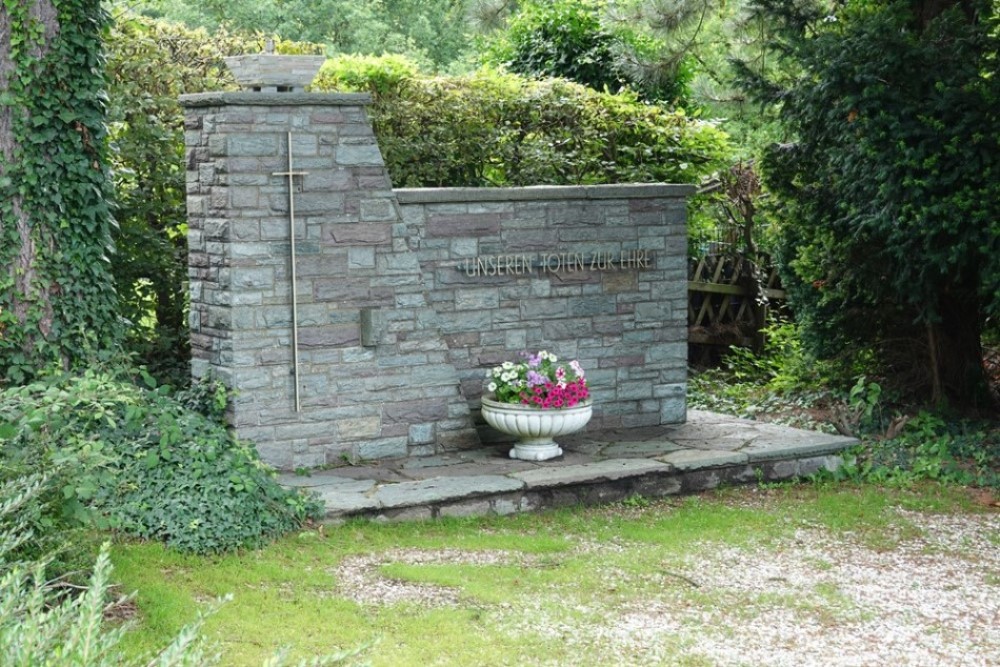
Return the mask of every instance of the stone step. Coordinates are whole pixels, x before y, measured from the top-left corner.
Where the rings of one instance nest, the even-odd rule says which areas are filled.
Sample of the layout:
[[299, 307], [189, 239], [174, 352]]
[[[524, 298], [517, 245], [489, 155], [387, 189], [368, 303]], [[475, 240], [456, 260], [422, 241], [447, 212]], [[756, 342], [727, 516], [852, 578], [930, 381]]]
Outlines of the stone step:
[[326, 506], [325, 521], [333, 523], [356, 517], [390, 521], [457, 516], [501, 515], [579, 504], [588, 505], [620, 501], [635, 496], [650, 498], [708, 490], [724, 485], [782, 481], [803, 477], [824, 469], [834, 471], [842, 464], [842, 451], [858, 443], [856, 439], [691, 410], [686, 424], [579, 434], [560, 440], [566, 455], [550, 461], [532, 462], [509, 459], [506, 446], [457, 451], [431, 456], [389, 460], [316, 471], [303, 475], [284, 473], [279, 480], [288, 487], [306, 488], [318, 494]]

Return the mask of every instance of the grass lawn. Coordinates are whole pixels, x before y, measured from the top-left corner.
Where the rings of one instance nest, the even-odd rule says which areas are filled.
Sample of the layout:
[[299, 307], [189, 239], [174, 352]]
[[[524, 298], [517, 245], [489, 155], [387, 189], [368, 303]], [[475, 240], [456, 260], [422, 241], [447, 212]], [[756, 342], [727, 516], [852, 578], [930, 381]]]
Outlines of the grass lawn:
[[[919, 571], [933, 577], [943, 558], [977, 577], [967, 585], [1000, 599], [996, 552], [1000, 550], [1000, 525], [996, 510], [978, 505], [961, 489], [931, 485], [904, 491], [865, 486], [798, 486], [735, 489], [653, 503], [637, 498], [610, 507], [574, 509], [508, 517], [397, 524], [354, 523], [291, 535], [263, 550], [214, 558], [182, 556], [154, 544], [119, 544], [113, 552], [117, 578], [126, 591], [137, 590], [135, 628], [124, 640], [129, 652], [144, 653], [162, 645], [220, 596], [233, 596], [207, 619], [203, 633], [220, 647], [226, 665], [260, 665], [281, 646], [294, 658], [366, 646], [352, 664], [397, 665], [671, 664], [678, 665], [752, 664], [753, 648], [742, 631], [794, 619], [794, 630], [782, 635], [787, 641], [797, 631], [861, 634], [892, 602], [867, 602], [855, 589], [850, 568], [863, 559], [917, 558]], [[957, 527], [945, 544], [935, 540], [937, 521]], [[947, 640], [954, 630], [946, 618], [927, 630]], [[982, 659], [1000, 654], [1000, 643], [987, 638]], [[727, 654], [730, 644], [743, 646], [744, 656]], [[962, 631], [982, 645], [975, 626]]]

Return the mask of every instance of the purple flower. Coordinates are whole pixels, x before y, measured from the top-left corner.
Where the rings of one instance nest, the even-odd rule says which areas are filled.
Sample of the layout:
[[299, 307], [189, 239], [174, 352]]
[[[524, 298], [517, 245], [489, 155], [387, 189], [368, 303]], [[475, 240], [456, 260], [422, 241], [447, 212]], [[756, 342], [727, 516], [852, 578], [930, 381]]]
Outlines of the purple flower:
[[533, 370], [529, 370], [526, 375], [526, 379], [528, 387], [533, 387], [544, 384], [546, 382], [546, 378], [537, 372]]

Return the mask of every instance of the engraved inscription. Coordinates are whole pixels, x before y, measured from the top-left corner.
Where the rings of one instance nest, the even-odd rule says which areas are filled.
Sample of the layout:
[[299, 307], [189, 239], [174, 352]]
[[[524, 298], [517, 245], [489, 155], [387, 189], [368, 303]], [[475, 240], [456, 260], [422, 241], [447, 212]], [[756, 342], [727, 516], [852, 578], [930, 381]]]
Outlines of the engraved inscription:
[[565, 252], [543, 253], [535, 255], [495, 255], [479, 256], [463, 260], [456, 268], [469, 276], [525, 275], [535, 273], [544, 274], [562, 272], [641, 270], [653, 268], [653, 252], [648, 250], [627, 250], [618, 252], [569, 253]]

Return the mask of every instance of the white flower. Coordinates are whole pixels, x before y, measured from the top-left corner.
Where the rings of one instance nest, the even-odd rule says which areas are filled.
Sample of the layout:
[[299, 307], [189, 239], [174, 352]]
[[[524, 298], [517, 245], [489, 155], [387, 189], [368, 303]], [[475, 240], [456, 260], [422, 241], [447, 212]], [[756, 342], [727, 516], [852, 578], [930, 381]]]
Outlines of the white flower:
[[550, 361], [554, 363], [558, 361], [558, 357], [555, 355], [549, 355], [549, 357]]
[[490, 392], [494, 392], [497, 390], [497, 386], [495, 382], [490, 382], [487, 387]]
[[502, 370], [500, 366], [498, 366], [493, 368], [492, 372], [495, 376], [500, 374]]
[[513, 368], [514, 368], [514, 364], [510, 361], [506, 361], [502, 363], [503, 370], [504, 369], [509, 370]]

